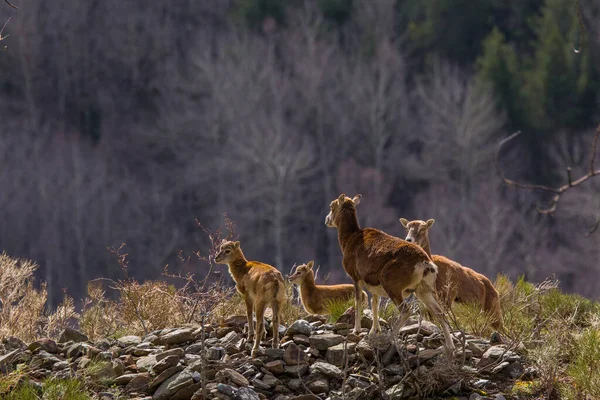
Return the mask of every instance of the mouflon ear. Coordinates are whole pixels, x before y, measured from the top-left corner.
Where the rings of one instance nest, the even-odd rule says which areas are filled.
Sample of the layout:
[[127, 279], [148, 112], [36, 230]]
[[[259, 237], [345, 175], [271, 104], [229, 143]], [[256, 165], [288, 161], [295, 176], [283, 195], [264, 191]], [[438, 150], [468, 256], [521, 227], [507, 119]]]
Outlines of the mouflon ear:
[[359, 204], [362, 198], [362, 195], [361, 194], [357, 194], [352, 200], [355, 206]]
[[429, 228], [434, 224], [435, 220], [434, 219], [430, 219], [426, 222], [427, 228]]
[[314, 261], [310, 260], [312, 261], [309, 261], [306, 265], [308, 268], [312, 270], [314, 266]]
[[234, 244], [235, 249], [239, 249], [240, 247], [240, 241], [236, 241]]
[[403, 227], [404, 227], [408, 229], [409, 220], [408, 222], [408, 220], [404, 218], [400, 218], [399, 220]]
[[344, 193], [340, 194], [340, 195], [337, 200], [340, 206], [341, 205], [342, 205], [346, 197], [347, 196]]

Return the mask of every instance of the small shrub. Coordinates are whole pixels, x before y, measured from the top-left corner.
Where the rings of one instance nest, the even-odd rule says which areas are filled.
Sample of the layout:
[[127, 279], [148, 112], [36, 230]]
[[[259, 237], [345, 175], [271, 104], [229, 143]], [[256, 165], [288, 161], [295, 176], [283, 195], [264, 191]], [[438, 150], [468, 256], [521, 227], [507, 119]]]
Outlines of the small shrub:
[[100, 281], [93, 281], [88, 284], [87, 289], [88, 296], [84, 299], [80, 321], [80, 329], [93, 341], [102, 338], [114, 336], [120, 330], [123, 325], [120, 319], [119, 309], [118, 304], [106, 298], [106, 297]]
[[220, 302], [214, 305], [214, 307], [209, 314], [209, 321], [218, 323], [222, 323], [227, 318], [234, 315], [246, 315], [246, 308], [244, 299], [242, 295], [231, 287], [227, 292], [224, 292]]
[[571, 348], [571, 339], [569, 327], [561, 321], [557, 320], [552, 320], [547, 327], [548, 334], [544, 335], [543, 341], [536, 346], [532, 346], [529, 351], [529, 355], [539, 373], [539, 377], [534, 386], [535, 390], [539, 393], [541, 392], [546, 398], [552, 398], [557, 395], [560, 381], [564, 375], [565, 370], [565, 366], [568, 361]]
[[285, 284], [286, 293], [286, 297], [289, 301], [284, 302], [282, 306], [281, 315], [282, 319], [281, 324], [287, 326], [297, 320], [308, 314], [306, 312], [301, 305], [297, 305], [291, 300], [294, 299], [294, 289], [293, 284], [286, 281]]
[[525, 281], [521, 275], [514, 285], [506, 275], [499, 274], [494, 285], [498, 291], [502, 310], [505, 333], [508, 337], [516, 341], [523, 341], [528, 340], [540, 332], [541, 324], [541, 306], [539, 300], [540, 295], [551, 289], [556, 287], [557, 283], [552, 281], [545, 281], [536, 286], [531, 283]]
[[481, 305], [477, 303], [461, 303], [455, 302], [453, 306], [452, 313], [454, 318], [450, 319], [455, 328], [464, 330], [467, 333], [478, 336], [483, 337], [489, 334], [494, 330], [491, 325], [492, 321], [492, 317], [491, 314], [482, 309]]
[[124, 323], [134, 332], [146, 334], [151, 331], [168, 327], [180, 325], [184, 322], [181, 313], [175, 287], [164, 282], [158, 281], [147, 281], [140, 283], [134, 280], [121, 281], [116, 288], [119, 292], [120, 296], [120, 312]]
[[35, 340], [41, 330], [43, 322], [43, 313], [47, 297], [46, 287], [43, 283], [38, 291], [34, 286], [34, 279], [33, 275], [38, 266], [34, 263], [28, 260], [12, 258], [5, 253], [1, 253], [0, 258], [0, 299], [2, 306], [0, 314], [0, 338], [11, 335], [16, 336], [25, 341]]
[[[398, 319], [400, 314], [399, 308], [388, 298], [381, 298], [381, 299], [378, 311], [379, 318], [384, 320], [389, 323]], [[417, 310], [412, 310], [415, 311]]]

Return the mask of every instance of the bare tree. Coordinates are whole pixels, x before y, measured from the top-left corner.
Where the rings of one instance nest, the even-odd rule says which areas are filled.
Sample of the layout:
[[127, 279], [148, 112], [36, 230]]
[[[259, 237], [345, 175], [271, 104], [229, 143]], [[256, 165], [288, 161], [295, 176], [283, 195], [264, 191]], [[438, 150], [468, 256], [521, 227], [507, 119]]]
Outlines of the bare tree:
[[491, 138], [500, 132], [504, 123], [504, 117], [498, 114], [494, 100], [490, 93], [478, 88], [474, 78], [465, 73], [458, 67], [437, 59], [431, 74], [421, 78], [418, 82], [415, 93], [416, 109], [420, 118], [418, 128], [413, 137], [422, 143], [423, 149], [417, 159], [409, 156], [404, 166], [415, 176], [429, 180], [461, 180], [466, 182], [477, 174], [487, 170], [493, 158], [493, 147], [488, 144]]
[[[521, 133], [519, 132], [515, 133], [504, 139], [499, 144], [496, 153], [496, 163], [497, 169], [503, 181], [509, 185], [522, 189], [542, 191], [555, 194], [546, 206], [536, 206], [538, 212], [545, 214], [549, 214], [554, 212], [563, 194], [569, 190], [582, 184], [595, 176], [600, 174], [600, 169], [596, 169], [597, 143], [600, 136], [600, 125], [599, 125], [593, 138], [590, 154], [590, 158], [588, 172], [573, 180], [571, 166], [566, 166], [566, 173], [567, 183], [559, 187], [552, 187], [544, 185], [533, 184], [517, 182], [504, 176], [499, 160], [500, 154], [503, 147], [507, 142], [513, 139]], [[592, 229], [595, 230], [598, 225], [598, 221]]]

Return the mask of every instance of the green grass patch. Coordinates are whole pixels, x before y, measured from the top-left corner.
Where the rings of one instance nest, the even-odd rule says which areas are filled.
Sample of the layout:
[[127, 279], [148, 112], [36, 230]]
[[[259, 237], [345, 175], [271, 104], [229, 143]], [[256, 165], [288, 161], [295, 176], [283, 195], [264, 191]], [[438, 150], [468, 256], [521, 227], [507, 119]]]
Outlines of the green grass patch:
[[570, 383], [562, 385], [561, 391], [565, 399], [593, 398], [596, 399], [600, 398], [600, 331], [596, 328], [588, 328], [583, 331], [575, 340], [573, 348], [573, 357], [567, 368], [567, 374], [570, 379]]
[[44, 382], [44, 394], [43, 396], [44, 400], [89, 400], [93, 398], [87, 393], [82, 382], [76, 379], [49, 379]]
[[592, 319], [600, 314], [600, 304], [576, 294], [564, 294], [558, 288], [554, 288], [545, 293], [540, 296], [540, 302], [542, 309], [542, 315], [546, 318], [557, 318], [569, 322], [573, 325], [584, 327], [589, 326]]
[[354, 298], [350, 298], [345, 300], [326, 300], [324, 306], [327, 311], [328, 315], [328, 322], [333, 323], [339, 319], [349, 307], [353, 307], [355, 304]]

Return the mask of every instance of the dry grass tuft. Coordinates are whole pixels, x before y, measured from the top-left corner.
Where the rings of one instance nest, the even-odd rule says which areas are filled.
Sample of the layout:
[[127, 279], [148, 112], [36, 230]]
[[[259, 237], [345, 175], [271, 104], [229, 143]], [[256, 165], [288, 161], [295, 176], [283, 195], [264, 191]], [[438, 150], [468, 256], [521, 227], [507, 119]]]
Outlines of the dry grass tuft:
[[4, 251], [0, 256], [0, 337], [15, 336], [25, 341], [32, 341], [41, 336], [54, 336], [78, 315], [74, 311], [73, 299], [65, 295], [63, 302], [54, 313], [47, 312], [46, 308], [47, 293], [45, 284], [41, 284], [38, 290], [34, 285], [34, 273], [38, 267], [33, 261], [9, 257]]

